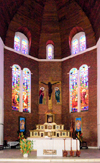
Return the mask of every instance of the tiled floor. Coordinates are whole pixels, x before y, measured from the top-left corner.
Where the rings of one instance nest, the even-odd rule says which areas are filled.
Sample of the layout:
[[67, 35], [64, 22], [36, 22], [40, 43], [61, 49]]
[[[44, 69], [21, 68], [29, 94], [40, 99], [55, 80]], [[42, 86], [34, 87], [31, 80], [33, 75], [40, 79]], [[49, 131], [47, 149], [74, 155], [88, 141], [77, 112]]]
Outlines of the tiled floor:
[[68, 152], [68, 156], [66, 157], [39, 157], [36, 156], [36, 152], [34, 151], [33, 151], [29, 154], [28, 158], [23, 158], [23, 156], [20, 151], [20, 149], [3, 149], [5, 150], [0, 150], [0, 162], [4, 163], [6, 162], [10, 163], [11, 162], [15, 163], [16, 162], [20, 163], [23, 162], [27, 163], [31, 162], [38, 163], [42, 162], [45, 163], [51, 162], [54, 163], [58, 163], [67, 162], [65, 163], [71, 162], [69, 163], [74, 162], [78, 163], [87, 162], [100, 162], [100, 150], [96, 149], [82, 149], [81, 152], [80, 157], [75, 157], [77, 156], [71, 157], [70, 157]]

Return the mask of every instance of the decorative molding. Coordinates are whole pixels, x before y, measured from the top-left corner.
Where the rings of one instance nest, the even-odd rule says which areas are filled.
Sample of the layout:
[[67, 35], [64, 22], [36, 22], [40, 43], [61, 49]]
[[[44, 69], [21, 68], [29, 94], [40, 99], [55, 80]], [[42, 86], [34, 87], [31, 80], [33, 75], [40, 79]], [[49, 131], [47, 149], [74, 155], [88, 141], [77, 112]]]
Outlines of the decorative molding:
[[21, 52], [18, 52], [11, 48], [6, 46], [3, 47], [8, 50], [23, 56], [31, 59], [39, 62], [62, 62], [71, 58], [73, 58], [84, 53], [88, 52], [97, 48], [97, 45], [100, 39], [99, 39], [96, 45], [85, 50], [86, 51], [80, 52], [79, 53], [75, 55], [71, 55], [67, 57], [60, 59], [54, 59], [50, 60], [46, 59], [40, 59], [33, 57], [29, 55], [22, 54]]

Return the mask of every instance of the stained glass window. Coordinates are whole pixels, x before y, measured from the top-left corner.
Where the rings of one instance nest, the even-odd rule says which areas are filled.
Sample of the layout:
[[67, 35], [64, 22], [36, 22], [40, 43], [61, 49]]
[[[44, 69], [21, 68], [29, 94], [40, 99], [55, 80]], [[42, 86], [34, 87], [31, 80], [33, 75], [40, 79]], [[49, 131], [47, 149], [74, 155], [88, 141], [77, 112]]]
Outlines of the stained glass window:
[[47, 59], [51, 60], [52, 58], [53, 60], [53, 45], [52, 44], [48, 44], [47, 47]]
[[76, 68], [72, 68], [70, 71], [69, 77], [69, 81], [70, 87], [69, 86], [70, 90], [70, 112], [77, 112], [78, 110], [78, 72]]
[[23, 112], [30, 112], [30, 103], [31, 93], [30, 95], [31, 91], [30, 93], [31, 87], [31, 74], [29, 69], [28, 68], [24, 68], [23, 71]]
[[80, 51], [84, 51], [86, 48], [86, 40], [85, 35], [82, 35], [80, 38]]
[[28, 41], [24, 39], [22, 41], [22, 53], [24, 54], [28, 54]]
[[19, 36], [15, 36], [14, 39], [14, 48], [16, 51], [20, 51], [20, 37]]
[[75, 38], [72, 42], [72, 54], [77, 54], [79, 50], [78, 48], [79, 44], [78, 46], [78, 40], [76, 39]]
[[19, 66], [17, 65], [13, 65], [12, 68], [12, 110], [19, 111], [20, 100], [19, 95], [20, 97], [20, 83], [21, 71]]
[[89, 102], [88, 89], [88, 66], [84, 64], [84, 66], [83, 64], [80, 68], [80, 90], [81, 104], [81, 111], [89, 110], [88, 109]]

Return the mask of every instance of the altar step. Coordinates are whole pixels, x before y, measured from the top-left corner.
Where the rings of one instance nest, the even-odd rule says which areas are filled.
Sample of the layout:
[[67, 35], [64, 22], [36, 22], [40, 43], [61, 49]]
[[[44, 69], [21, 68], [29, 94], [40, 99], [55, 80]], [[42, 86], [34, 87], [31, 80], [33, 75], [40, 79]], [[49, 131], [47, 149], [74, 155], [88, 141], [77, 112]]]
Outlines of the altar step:
[[28, 158], [23, 158], [23, 157], [19, 149], [3, 149], [5, 150], [0, 150], [0, 163], [7, 163], [5, 162], [12, 163], [23, 163], [21, 162], [26, 163], [74, 163], [72, 162], [80, 163], [84, 163], [93, 162], [98, 163], [98, 162], [100, 163], [100, 150], [98, 149], [83, 149], [82, 148], [81, 153], [80, 157], [74, 157], [76, 156], [72, 157], [69, 156], [65, 157], [56, 157], [58, 158], [52, 157], [54, 158], [46, 157], [48, 158], [41, 157], [37, 157], [36, 155], [36, 151], [33, 151], [30, 153]]
[[9, 158], [10, 159], [6, 158], [8, 159], [4, 158], [6, 159], [0, 158], [0, 162], [3, 163], [7, 163], [5, 162], [12, 163], [10, 162], [14, 163], [18, 162], [19, 163], [23, 163], [21, 162], [27, 163], [31, 163], [29, 162], [36, 163], [74, 163], [72, 162], [80, 163], [84, 163], [85, 162], [86, 163], [91, 162], [95, 163], [93, 162], [98, 163], [99, 162], [100, 163], [100, 159], [96, 158], [98, 159], [80, 159], [76, 158], [78, 159], [74, 158], [68, 158], [64, 159], [66, 158], [60, 159], [61, 158], [55, 159], [50, 159], [52, 158], [48, 159], [50, 158], [46, 159], [41, 159], [43, 158], [38, 159], [34, 159], [24, 158], [19, 159], [11, 158], [13, 159]]

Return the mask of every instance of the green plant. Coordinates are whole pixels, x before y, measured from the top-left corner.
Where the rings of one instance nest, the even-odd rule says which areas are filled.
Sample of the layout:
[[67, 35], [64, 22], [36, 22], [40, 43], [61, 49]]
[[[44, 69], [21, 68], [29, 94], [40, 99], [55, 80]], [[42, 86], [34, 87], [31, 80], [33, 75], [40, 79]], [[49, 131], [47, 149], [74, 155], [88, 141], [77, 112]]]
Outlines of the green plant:
[[20, 132], [18, 138], [20, 142], [22, 139], [24, 139], [24, 135], [23, 132]]
[[22, 139], [20, 142], [20, 147], [21, 153], [26, 154], [24, 153], [28, 153], [28, 154], [32, 151], [33, 147], [33, 141], [26, 139]]
[[77, 138], [81, 143], [83, 139], [83, 133], [79, 133], [79, 131], [76, 135]]

